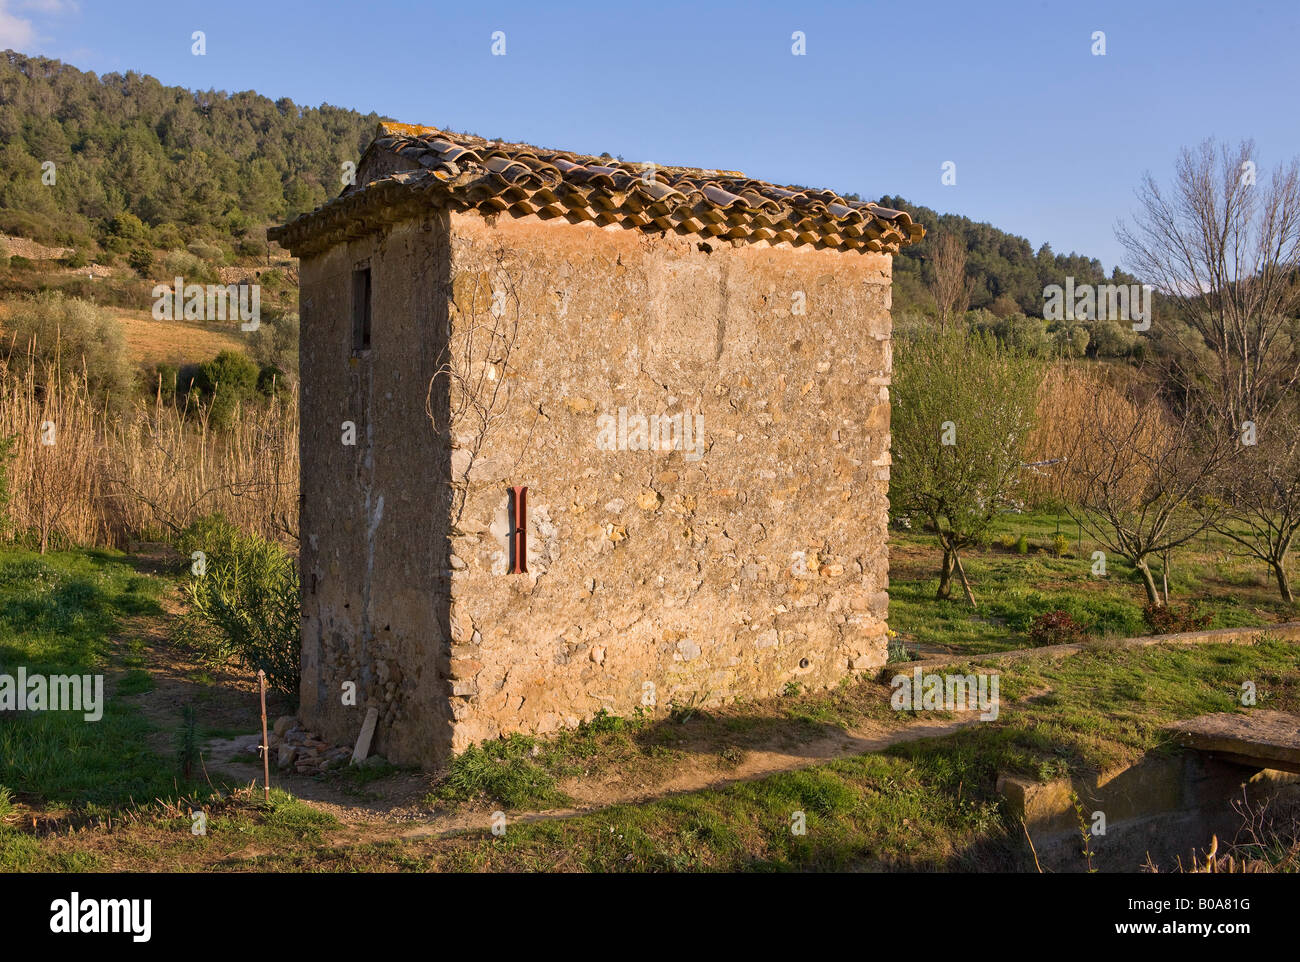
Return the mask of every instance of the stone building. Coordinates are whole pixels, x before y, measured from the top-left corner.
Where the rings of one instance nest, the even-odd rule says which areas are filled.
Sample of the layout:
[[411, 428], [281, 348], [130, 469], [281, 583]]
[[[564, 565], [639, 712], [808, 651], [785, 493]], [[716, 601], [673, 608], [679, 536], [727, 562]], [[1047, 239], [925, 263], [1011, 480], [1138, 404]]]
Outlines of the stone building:
[[339, 742], [355, 738], [368, 706], [379, 709], [375, 748], [395, 762], [434, 765], [476, 741], [512, 732], [550, 733], [595, 715], [762, 698], [877, 671], [886, 660], [891, 254], [924, 234], [906, 213], [844, 200], [830, 191], [778, 187], [729, 171], [634, 164], [396, 124], [382, 124], [341, 196], [269, 234], [301, 259], [302, 718]]

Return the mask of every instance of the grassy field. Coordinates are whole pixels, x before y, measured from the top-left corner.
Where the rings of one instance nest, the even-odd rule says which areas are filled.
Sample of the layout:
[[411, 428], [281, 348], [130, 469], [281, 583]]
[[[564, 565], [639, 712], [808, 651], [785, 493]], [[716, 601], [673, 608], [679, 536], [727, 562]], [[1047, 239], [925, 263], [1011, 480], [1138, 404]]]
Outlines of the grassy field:
[[[1092, 648], [1063, 660], [1029, 657], [1002, 667], [1001, 708], [997, 721], [957, 727], [954, 715], [891, 711], [888, 686], [872, 678], [848, 682], [838, 688], [705, 711], [672, 709], [630, 718], [605, 717], [551, 740], [517, 737], [475, 748], [443, 772], [424, 774], [393, 769], [330, 774], [310, 781], [314, 791], [372, 804], [393, 784], [414, 786], [414, 801], [392, 817], [274, 792], [270, 806], [250, 783], [259, 766], [239, 774], [183, 774], [164, 748], [171, 725], [142, 707], [163, 675], [158, 651], [139, 642], [145, 628], [165, 629], [177, 580], [109, 552], [34, 553], [0, 550], [0, 671], [105, 671], [111, 695], [102, 722], [53, 713], [0, 719], [0, 870], [193, 871], [529, 871], [1033, 870], [1032, 857], [1019, 825], [994, 790], [999, 773], [1046, 779], [1112, 769], [1152, 752], [1173, 751], [1162, 725], [1205, 712], [1235, 710], [1242, 681], [1254, 681], [1262, 708], [1300, 712], [1300, 646], [1270, 639], [1251, 646]], [[1081, 558], [994, 548], [972, 554], [968, 566], [983, 607], [973, 616], [964, 603], [933, 601], [937, 553], [924, 535], [908, 533], [895, 542], [892, 623], [902, 636], [972, 655], [1023, 644], [1023, 624], [1037, 611], [1069, 606], [1114, 634], [1141, 634], [1141, 586], [1113, 563], [1110, 579], [1089, 579]], [[1204, 553], [1188, 551], [1174, 574], [1172, 594], [1202, 599], [1225, 624], [1262, 623], [1288, 616], [1246, 566], [1219, 557], [1213, 540]], [[797, 768], [731, 780], [774, 747], [836, 742], [845, 747]], [[227, 699], [250, 700], [201, 666], [187, 671], [213, 706]], [[1049, 545], [1056, 534], [1054, 518], [1009, 519], [1006, 533]], [[900, 740], [937, 722], [954, 724], [945, 736]], [[863, 732], [901, 739], [885, 749], [866, 749]], [[676, 791], [682, 771], [700, 772], [700, 787]], [[208, 817], [205, 835], [192, 834], [192, 811]], [[636, 786], [638, 791], [600, 795], [605, 783]], [[246, 731], [205, 724], [207, 736]], [[805, 835], [791, 830], [797, 812], [807, 822]]]
[[24, 666], [29, 674], [102, 673], [118, 669], [122, 676], [117, 692], [106, 690], [106, 706], [102, 720], [88, 724], [78, 713], [42, 712], [0, 722], [0, 783], [15, 793], [38, 796], [52, 803], [78, 805], [90, 814], [111, 811], [128, 799], [146, 800], [174, 789], [171, 781], [142, 743], [146, 728], [125, 694], [148, 684], [128, 651], [117, 652], [109, 639], [125, 620], [162, 614], [156, 601], [161, 585], [121, 560], [100, 552], [67, 552], [41, 557], [18, 552], [0, 559], [0, 666]]
[[209, 360], [225, 349], [246, 353], [249, 349], [249, 335], [240, 332], [238, 322], [232, 321], [226, 324], [183, 321], [155, 320], [149, 311], [129, 311], [117, 310], [115, 315], [122, 327], [128, 352], [133, 362], [146, 368], [163, 362], [177, 366]]
[[[1120, 557], [1108, 556], [1106, 578], [1092, 576], [1093, 553], [1102, 548], [1066, 515], [1037, 514], [1003, 515], [992, 528], [990, 543], [962, 555], [979, 607], [974, 613], [961, 597], [960, 585], [955, 585], [957, 601], [935, 602], [940, 560], [935, 537], [916, 530], [891, 532], [890, 571], [890, 625], [910, 647], [929, 652], [975, 654], [1028, 646], [1028, 628], [1035, 616], [1060, 608], [1091, 629], [1095, 638], [1132, 637], [1150, 633], [1141, 614], [1146, 601], [1138, 573]], [[1289, 621], [1300, 616], [1282, 601], [1266, 568], [1255, 560], [1239, 557], [1237, 545], [1221, 535], [1210, 532], [1172, 555], [1169, 577], [1170, 602], [1177, 605], [1192, 603], [1214, 616], [1210, 627], [1242, 627]], [[1065, 540], [1065, 552], [1056, 552], [1058, 536]], [[1026, 554], [1017, 548], [1023, 536]], [[1162, 573], [1153, 566], [1158, 583]]]

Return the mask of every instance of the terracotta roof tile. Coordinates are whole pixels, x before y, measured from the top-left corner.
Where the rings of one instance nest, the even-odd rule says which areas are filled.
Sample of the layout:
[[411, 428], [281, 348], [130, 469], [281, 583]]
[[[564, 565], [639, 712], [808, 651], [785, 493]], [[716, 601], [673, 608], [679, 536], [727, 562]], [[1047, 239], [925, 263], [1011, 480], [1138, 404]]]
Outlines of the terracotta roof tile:
[[650, 231], [660, 230], [745, 241], [763, 240], [844, 250], [893, 252], [922, 238], [925, 230], [905, 213], [869, 203], [849, 202], [832, 191], [784, 187], [755, 180], [739, 172], [627, 163], [520, 144], [509, 144], [407, 124], [382, 123], [362, 159], [362, 171], [370, 158], [399, 157], [387, 167], [413, 166], [346, 189], [339, 197], [267, 234], [299, 254], [314, 251], [394, 221], [426, 204], [520, 215], [528, 214]]

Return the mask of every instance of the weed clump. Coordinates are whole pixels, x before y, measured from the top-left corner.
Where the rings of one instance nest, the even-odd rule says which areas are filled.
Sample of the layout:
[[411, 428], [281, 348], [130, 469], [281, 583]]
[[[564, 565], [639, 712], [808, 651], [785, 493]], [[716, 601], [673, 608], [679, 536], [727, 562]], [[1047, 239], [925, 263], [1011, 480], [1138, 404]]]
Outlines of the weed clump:
[[1088, 627], [1076, 621], [1067, 611], [1055, 610], [1038, 615], [1033, 619], [1028, 632], [1030, 643], [1035, 646], [1041, 646], [1080, 643], [1088, 639], [1089, 635]]
[[1143, 610], [1143, 619], [1154, 634], [1168, 634], [1206, 630], [1213, 619], [1213, 613], [1202, 613], [1191, 603], [1181, 606], [1167, 604], [1163, 605], [1147, 604]]

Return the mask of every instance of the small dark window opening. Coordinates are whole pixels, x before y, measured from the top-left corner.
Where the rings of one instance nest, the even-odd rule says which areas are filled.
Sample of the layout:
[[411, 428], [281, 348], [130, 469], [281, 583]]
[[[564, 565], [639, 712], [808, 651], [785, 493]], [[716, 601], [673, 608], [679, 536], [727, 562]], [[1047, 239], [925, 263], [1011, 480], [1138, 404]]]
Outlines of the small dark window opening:
[[353, 270], [352, 305], [352, 347], [354, 353], [368, 351], [371, 346], [372, 299], [371, 292], [371, 271], [369, 267]]

